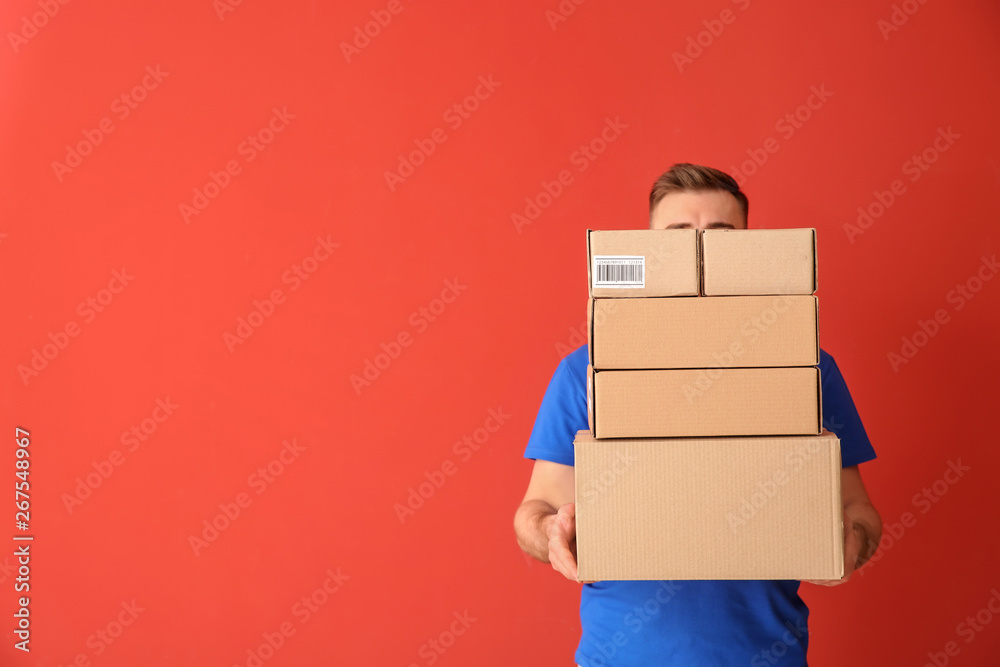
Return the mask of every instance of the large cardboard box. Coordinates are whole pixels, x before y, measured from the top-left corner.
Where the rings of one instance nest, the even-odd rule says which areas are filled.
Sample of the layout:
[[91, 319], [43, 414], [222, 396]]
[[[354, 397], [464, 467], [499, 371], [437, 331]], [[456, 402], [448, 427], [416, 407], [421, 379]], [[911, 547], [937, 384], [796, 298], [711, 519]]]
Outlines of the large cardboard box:
[[590, 366], [588, 384], [588, 408], [591, 430], [596, 438], [625, 438], [758, 435], [817, 435], [822, 429], [820, 374], [818, 367], [770, 368], [731, 368], [644, 370], [595, 370]]
[[818, 319], [818, 300], [813, 295], [761, 296], [697, 298], [590, 299], [588, 312], [590, 364], [596, 369], [664, 369], [687, 368], [816, 366], [819, 362]]
[[843, 530], [840, 480], [841, 460], [839, 441], [833, 433], [800, 437], [745, 437], [723, 438], [595, 440], [588, 431], [579, 431], [575, 444], [576, 520], [579, 580], [772, 579], [839, 579], [843, 574]]
[[602, 297], [698, 296], [700, 291], [700, 272], [698, 254], [698, 231], [692, 229], [676, 230], [614, 230], [600, 231], [588, 230], [587, 239], [590, 297]]
[[817, 287], [816, 237], [814, 229], [705, 230], [701, 234], [701, 245], [703, 280], [701, 293], [706, 296], [794, 294], [813, 294]]

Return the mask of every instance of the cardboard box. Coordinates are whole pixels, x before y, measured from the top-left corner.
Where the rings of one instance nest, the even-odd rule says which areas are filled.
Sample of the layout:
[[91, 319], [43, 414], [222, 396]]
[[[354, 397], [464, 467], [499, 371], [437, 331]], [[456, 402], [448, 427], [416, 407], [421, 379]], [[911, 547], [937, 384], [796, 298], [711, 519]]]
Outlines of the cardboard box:
[[590, 427], [596, 438], [627, 438], [760, 435], [816, 435], [822, 431], [820, 375], [818, 367], [788, 368], [729, 368], [650, 370], [590, 370], [588, 393]]
[[588, 272], [591, 297], [603, 297], [698, 296], [700, 277], [697, 229], [678, 230], [615, 230], [587, 232]]
[[819, 363], [818, 300], [814, 296], [782, 295], [699, 298], [590, 299], [588, 311], [590, 364], [597, 369], [665, 369], [688, 368], [814, 366]]
[[702, 231], [701, 244], [703, 280], [701, 293], [706, 296], [793, 294], [813, 294], [817, 288], [816, 239], [815, 229], [716, 230]]
[[709, 579], [839, 579], [843, 574], [843, 530], [840, 478], [842, 466], [839, 441], [833, 433], [799, 437], [747, 437], [721, 438], [594, 440], [588, 431], [579, 431], [575, 443], [575, 466], [578, 573], [579, 581]]

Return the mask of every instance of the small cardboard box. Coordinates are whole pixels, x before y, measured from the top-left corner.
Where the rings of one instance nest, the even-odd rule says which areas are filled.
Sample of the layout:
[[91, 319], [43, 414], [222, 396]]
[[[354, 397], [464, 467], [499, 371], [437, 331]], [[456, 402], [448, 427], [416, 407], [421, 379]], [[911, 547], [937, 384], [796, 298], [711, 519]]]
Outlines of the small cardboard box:
[[817, 288], [816, 238], [815, 229], [706, 230], [701, 233], [702, 275], [702, 294], [706, 296], [796, 294], [813, 294]]
[[686, 368], [814, 366], [819, 363], [818, 302], [815, 296], [795, 295], [700, 298], [590, 299], [588, 311], [590, 364], [596, 369], [667, 369]]
[[842, 464], [838, 437], [828, 432], [813, 436], [596, 440], [586, 431], [579, 431], [575, 443], [576, 520], [579, 581], [713, 579], [839, 579], [843, 574], [844, 544], [840, 478]]
[[588, 408], [591, 430], [596, 438], [623, 438], [770, 435], [817, 435], [822, 429], [820, 372], [816, 366], [785, 368], [722, 368], [654, 370], [595, 370], [589, 367]]
[[591, 297], [602, 297], [698, 296], [699, 292], [700, 274], [697, 230], [689, 229], [675, 230], [627, 230], [587, 231], [588, 270]]

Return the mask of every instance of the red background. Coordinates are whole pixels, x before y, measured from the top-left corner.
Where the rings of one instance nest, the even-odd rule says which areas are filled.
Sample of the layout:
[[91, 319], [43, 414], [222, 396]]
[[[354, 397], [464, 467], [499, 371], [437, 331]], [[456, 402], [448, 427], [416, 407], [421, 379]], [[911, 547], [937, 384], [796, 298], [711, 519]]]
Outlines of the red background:
[[[296, 630], [264, 664], [480, 665], [569, 665], [579, 636], [578, 587], [520, 553], [510, 525], [532, 467], [521, 455], [543, 393], [560, 355], [577, 345], [585, 316], [584, 229], [644, 227], [649, 184], [673, 162], [689, 161], [748, 172], [752, 227], [814, 227], [818, 230], [822, 346], [836, 356], [879, 456], [861, 471], [886, 524], [916, 517], [867, 570], [839, 588], [801, 587], [811, 611], [810, 664], [918, 665], [955, 640], [954, 665], [996, 665], [1000, 621], [986, 625], [967, 642], [956, 626], [983, 608], [1000, 582], [995, 524], [998, 280], [989, 281], [959, 310], [947, 295], [997, 252], [999, 8], [983, 1], [889, 3], [583, 3], [564, 21], [549, 24], [559, 2], [402, 3], [388, 16], [385, 2], [244, 2], [221, 14], [210, 0], [142, 4], [14, 1], [0, 8], [3, 105], [0, 126], [0, 280], [4, 284], [3, 413], [7, 484], [14, 485], [16, 425], [31, 432], [31, 654], [13, 650], [13, 539], [1, 552], [2, 664], [62, 666], [82, 655], [94, 665], [243, 665], [269, 634], [290, 620]], [[189, 223], [178, 210], [231, 159], [241, 170]], [[276, 288], [286, 299], [230, 353], [224, 337]], [[242, 492], [253, 501], [197, 555], [189, 540]], [[392, 190], [384, 175], [439, 127], [447, 138]], [[134, 452], [119, 439], [167, 397], [178, 406]], [[302, 624], [292, 606], [322, 586], [328, 567], [350, 578]], [[268, 123], [275, 107], [295, 116], [250, 163], [238, 146]], [[258, 494], [248, 478], [293, 439], [305, 449]], [[315, 250], [318, 236], [340, 245], [296, 290], [281, 277]], [[115, 127], [61, 181], [54, 167], [105, 118]], [[529, 225], [511, 222], [564, 169], [574, 179]], [[940, 308], [948, 318], [906, 363], [893, 368], [889, 359]], [[903, 165], [933, 145], [940, 127], [960, 135], [914, 182]], [[573, 154], [598, 136], [608, 118], [628, 126], [581, 172]], [[456, 129], [442, 115], [492, 75], [497, 86]], [[846, 228], [898, 178], [907, 188], [859, 235]], [[147, 66], [169, 73], [123, 119], [112, 102], [142, 83]], [[118, 449], [124, 458], [87, 498], [67, 509], [66, 497]], [[132, 600], [144, 611], [98, 656], [94, 638]], [[411, 516], [395, 509], [447, 460], [455, 467]], [[72, 320], [81, 328], [36, 374], [23, 375], [32, 358]], [[931, 505], [916, 497], [958, 460], [971, 469]], [[475, 453], [452, 445], [484, 426], [492, 408], [510, 415]], [[342, 49], [374, 12], [392, 21], [348, 60]], [[465, 611], [476, 621], [441, 655], [426, 646]], [[782, 119], [807, 103], [814, 85], [832, 93], [790, 136]], [[117, 295], [102, 291], [121, 267], [135, 277]], [[435, 303], [449, 279], [466, 287], [451, 304]], [[351, 383], [375, 359], [385, 366], [368, 386]], [[114, 296], [89, 322], [78, 303]], [[376, 356], [402, 333], [411, 334], [395, 359]], [[439, 313], [420, 331], [421, 306]], [[13, 496], [3, 511], [15, 535]]]

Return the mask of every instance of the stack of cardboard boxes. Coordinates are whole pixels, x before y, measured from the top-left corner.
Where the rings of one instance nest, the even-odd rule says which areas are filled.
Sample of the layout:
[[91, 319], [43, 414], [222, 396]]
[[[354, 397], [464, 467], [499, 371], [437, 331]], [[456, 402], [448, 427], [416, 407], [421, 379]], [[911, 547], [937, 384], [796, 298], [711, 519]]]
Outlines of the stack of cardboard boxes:
[[840, 487], [840, 441], [822, 428], [819, 363], [816, 245], [814, 229], [778, 230], [663, 230], [587, 231], [590, 284], [588, 398], [590, 431], [579, 431], [575, 442], [577, 547], [580, 581], [659, 579], [837, 579], [843, 574], [843, 533]]

